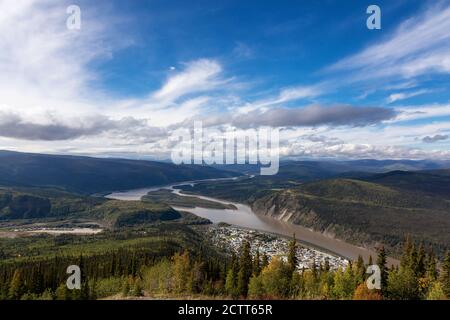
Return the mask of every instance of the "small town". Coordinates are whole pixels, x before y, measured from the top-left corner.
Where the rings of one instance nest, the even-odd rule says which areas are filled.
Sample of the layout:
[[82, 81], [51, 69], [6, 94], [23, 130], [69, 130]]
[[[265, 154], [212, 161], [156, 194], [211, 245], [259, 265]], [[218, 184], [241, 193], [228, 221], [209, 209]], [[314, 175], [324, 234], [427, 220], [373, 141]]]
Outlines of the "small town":
[[[227, 225], [215, 225], [210, 227], [210, 233], [213, 244], [222, 248], [226, 248], [231, 252], [237, 253], [243, 241], [250, 241], [252, 254], [255, 254], [257, 250], [261, 255], [266, 254], [270, 260], [274, 256], [285, 258], [288, 251], [289, 239], [269, 233]], [[298, 242], [297, 257], [298, 263], [297, 270], [309, 269], [314, 265], [318, 267], [328, 261], [331, 270], [336, 270], [339, 268], [345, 268], [349, 261], [341, 257], [335, 256], [306, 246]]]

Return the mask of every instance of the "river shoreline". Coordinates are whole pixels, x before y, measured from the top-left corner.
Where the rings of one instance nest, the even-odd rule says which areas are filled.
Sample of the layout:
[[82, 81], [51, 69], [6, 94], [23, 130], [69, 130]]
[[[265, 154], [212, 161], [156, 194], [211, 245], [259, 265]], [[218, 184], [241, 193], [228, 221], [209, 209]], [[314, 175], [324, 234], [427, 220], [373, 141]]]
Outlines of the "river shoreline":
[[[112, 199], [128, 201], [133, 200], [139, 200], [149, 192], [165, 189], [171, 190], [175, 194], [186, 197], [194, 197], [223, 204], [229, 204], [233, 205], [238, 209], [212, 209], [196, 207], [192, 208], [186, 208], [173, 206], [174, 209], [189, 212], [201, 217], [206, 218], [215, 223], [223, 222], [249, 229], [271, 233], [290, 238], [295, 234], [296, 238], [299, 242], [325, 252], [329, 252], [338, 256], [352, 260], [356, 260], [360, 254], [367, 263], [371, 255], [374, 261], [378, 253], [369, 249], [357, 246], [324, 234], [319, 232], [313, 231], [307, 228], [278, 220], [274, 218], [262, 215], [256, 213], [247, 205], [200, 195], [185, 194], [174, 187], [182, 185], [199, 183], [201, 181], [190, 181], [186, 182], [180, 182], [169, 185], [149, 188], [143, 188], [121, 192], [114, 192], [105, 197]], [[388, 265], [397, 265], [399, 260], [388, 258]], [[202, 180], [201, 182], [213, 181], [218, 179], [211, 179], [209, 180]]]

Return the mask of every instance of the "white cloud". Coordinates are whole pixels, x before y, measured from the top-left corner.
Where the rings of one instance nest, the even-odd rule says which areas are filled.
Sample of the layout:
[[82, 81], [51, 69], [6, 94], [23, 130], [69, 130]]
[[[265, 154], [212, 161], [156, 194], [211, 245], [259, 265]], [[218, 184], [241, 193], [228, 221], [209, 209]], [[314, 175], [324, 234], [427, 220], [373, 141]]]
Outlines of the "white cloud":
[[[450, 115], [450, 105], [403, 107], [394, 108], [398, 113], [394, 120], [382, 122], [384, 127], [372, 125], [390, 117], [383, 108], [354, 107], [324, 108], [289, 109], [285, 105], [297, 101], [310, 101], [327, 92], [329, 88], [326, 84], [293, 86], [270, 90], [272, 94], [253, 92], [258, 98], [243, 104], [246, 99], [239, 94], [243, 86], [224, 76], [224, 66], [214, 59], [196, 59], [166, 71], [168, 76], [159, 89], [148, 93], [145, 98], [114, 99], [98, 89], [97, 82], [102, 77], [90, 67], [93, 62], [114, 58], [115, 51], [131, 44], [111, 23], [111, 18], [98, 15], [93, 20], [88, 11], [82, 9], [83, 18], [82, 29], [74, 32], [66, 29], [65, 25], [67, 1], [56, 2], [48, 0], [0, 0], [0, 129], [0, 146], [12, 150], [106, 155], [123, 155], [138, 154], [162, 157], [169, 154], [171, 146], [167, 136], [170, 131], [192, 117], [204, 116], [214, 120], [216, 124], [226, 126], [248, 119], [247, 123], [303, 126], [283, 131], [284, 155], [309, 154], [321, 156], [375, 157], [449, 157], [447, 150], [421, 150], [410, 145], [420, 143], [422, 137], [450, 134], [450, 124], [444, 121], [427, 125], [398, 125], [394, 123], [418, 119]], [[450, 50], [448, 30], [450, 9], [445, 7], [442, 11], [433, 10], [404, 24], [391, 38], [337, 64], [335, 69], [363, 70], [369, 68], [370, 75], [396, 74], [407, 78], [430, 71], [449, 72], [447, 54]], [[402, 83], [390, 90], [402, 90], [417, 86], [416, 82], [402, 79]], [[336, 128], [336, 124], [355, 124], [355, 119], [370, 125], [356, 128]], [[393, 93], [392, 102], [405, 98], [408, 93]]]
[[427, 72], [450, 73], [450, 62], [449, 58], [450, 48], [450, 6], [445, 6], [441, 3], [427, 10], [423, 14], [409, 19], [402, 23], [392, 35], [380, 43], [368, 47], [361, 52], [340, 61], [328, 68], [329, 71], [350, 70], [354, 72], [352, 76], [354, 80], [368, 79], [380, 77], [399, 76], [404, 78], [413, 77]]
[[213, 60], [207, 59], [200, 59], [187, 63], [185, 70], [173, 76], [169, 77], [163, 87], [151, 96], [158, 101], [163, 101], [172, 102], [185, 95], [191, 93], [207, 91], [217, 88], [219, 85], [224, 83], [224, 80], [219, 79], [218, 76], [222, 70], [220, 64]]
[[450, 116], [450, 104], [445, 104], [441, 105], [427, 105], [404, 107], [398, 107], [394, 109], [397, 111], [397, 117], [391, 121], [393, 122], [407, 121], [430, 118], [441, 117], [445, 117]]
[[315, 85], [311, 86], [299, 86], [284, 88], [281, 89], [277, 96], [271, 97], [266, 98], [252, 102], [236, 108], [238, 113], [243, 114], [248, 113], [255, 110], [266, 111], [271, 107], [279, 105], [283, 103], [305, 99], [308, 99], [316, 97], [322, 93], [323, 93], [323, 88], [319, 85]]
[[387, 98], [388, 103], [392, 103], [398, 101], [407, 99], [413, 97], [421, 95], [426, 94], [433, 92], [432, 90], [428, 90], [424, 89], [425, 90], [420, 90], [411, 92], [407, 92], [393, 93], [389, 95], [388, 100]]

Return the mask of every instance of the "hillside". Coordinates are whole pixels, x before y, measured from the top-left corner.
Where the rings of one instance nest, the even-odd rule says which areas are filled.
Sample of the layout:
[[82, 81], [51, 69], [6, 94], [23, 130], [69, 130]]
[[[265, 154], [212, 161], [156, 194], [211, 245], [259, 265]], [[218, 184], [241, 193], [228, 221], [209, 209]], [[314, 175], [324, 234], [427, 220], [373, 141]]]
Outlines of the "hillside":
[[236, 173], [232, 173], [206, 166], [190, 165], [182, 165], [178, 166], [174, 164], [150, 161], [69, 156], [62, 156], [39, 154], [18, 153], [7, 151], [0, 151], [0, 186], [50, 187], [83, 194], [89, 194], [167, 184], [173, 182], [228, 177], [237, 175]]
[[411, 191], [419, 191], [431, 195], [438, 195], [450, 200], [450, 175], [449, 170], [432, 170], [430, 171], [420, 171], [416, 172], [404, 171], [394, 171], [375, 175], [364, 178], [364, 180], [399, 189]]
[[111, 200], [104, 198], [85, 196], [47, 189], [7, 188], [0, 188], [0, 222], [5, 221], [10, 224], [31, 223], [43, 223], [61, 220], [68, 224], [76, 225], [80, 221], [93, 223], [109, 228], [117, 228], [165, 221], [178, 220], [188, 224], [198, 224], [207, 223], [208, 221], [188, 213], [176, 211], [164, 203], [151, 201], [123, 201]]
[[403, 191], [374, 183], [347, 179], [335, 179], [310, 183], [291, 189], [275, 191], [254, 201], [251, 206], [255, 212], [300, 225], [333, 235], [338, 238], [358, 244], [372, 246], [377, 242], [382, 242], [390, 247], [398, 249], [399, 244], [403, 241], [406, 234], [411, 234], [415, 239], [431, 244], [441, 253], [450, 242], [450, 203], [442, 198], [418, 192]]

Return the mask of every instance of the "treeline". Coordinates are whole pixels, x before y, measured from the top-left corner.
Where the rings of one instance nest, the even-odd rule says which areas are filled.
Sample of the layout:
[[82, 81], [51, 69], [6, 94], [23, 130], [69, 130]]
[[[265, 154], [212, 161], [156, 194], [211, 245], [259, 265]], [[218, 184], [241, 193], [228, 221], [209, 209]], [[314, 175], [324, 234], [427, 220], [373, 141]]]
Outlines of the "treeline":
[[[157, 243], [158, 247], [140, 248], [130, 247], [88, 256], [64, 256], [58, 255], [51, 258], [27, 259], [20, 261], [0, 264], [0, 300], [9, 299], [17, 300], [22, 299], [98, 299], [97, 287], [107, 294], [117, 293], [114, 288], [104, 289], [113, 283], [119, 287], [118, 291], [122, 290], [122, 287], [130, 284], [134, 285], [135, 279], [141, 279], [141, 271], [145, 267], [151, 266], [180, 250], [179, 245], [168, 240], [164, 243]], [[69, 276], [66, 272], [68, 265], [75, 265], [80, 266], [82, 290], [68, 290], [65, 285]], [[201, 247], [198, 254], [206, 261], [206, 256], [213, 254], [208, 247]]]
[[380, 268], [381, 289], [369, 289], [366, 282], [370, 274], [366, 274], [367, 266], [375, 263], [371, 261], [366, 265], [360, 256], [357, 261], [348, 264], [345, 269], [331, 270], [328, 262], [317, 265], [314, 262], [308, 270], [298, 270], [296, 257], [297, 245], [294, 239], [290, 244], [287, 259], [282, 257], [273, 257], [270, 261], [266, 255], [252, 254], [249, 242], [244, 242], [238, 255], [233, 255], [224, 272], [223, 266], [213, 275], [202, 271], [202, 261], [191, 261], [188, 253], [177, 254], [170, 260], [166, 260], [143, 270], [140, 287], [151, 295], [186, 295], [197, 294], [242, 299], [345, 299], [372, 300], [393, 299], [397, 300], [418, 299], [450, 299], [450, 255], [447, 253], [444, 261], [440, 267], [432, 249], [426, 251], [422, 245], [417, 247], [408, 238], [400, 266], [388, 268], [386, 264], [386, 251], [381, 247], [375, 262]]
[[[366, 273], [367, 266], [361, 257], [356, 261], [349, 263], [345, 269], [332, 270], [326, 260], [323, 264], [312, 263], [309, 269], [299, 270], [296, 253], [299, 247], [295, 240], [291, 241], [286, 256], [271, 258], [257, 251], [252, 255], [250, 242], [244, 241], [238, 253], [229, 258], [214, 254], [205, 247], [195, 251], [172, 251], [161, 248], [159, 255], [145, 248], [128, 248], [93, 256], [59, 257], [38, 261], [19, 262], [0, 265], [0, 299], [95, 299], [114, 296], [120, 297], [150, 295], [154, 297], [189, 297], [193, 296], [241, 299], [368, 299], [372, 300], [391, 299], [450, 299], [450, 254], [447, 253], [443, 262], [439, 263], [432, 250], [425, 250], [423, 245], [416, 246], [411, 240], [407, 239], [400, 265], [396, 267], [387, 267], [386, 262], [386, 251], [381, 247], [375, 261], [369, 261], [368, 265], [377, 264], [380, 268], [381, 290], [369, 289], [366, 282], [370, 275]], [[66, 286], [66, 267], [72, 264], [80, 266], [82, 273], [82, 290], [69, 290]]]

